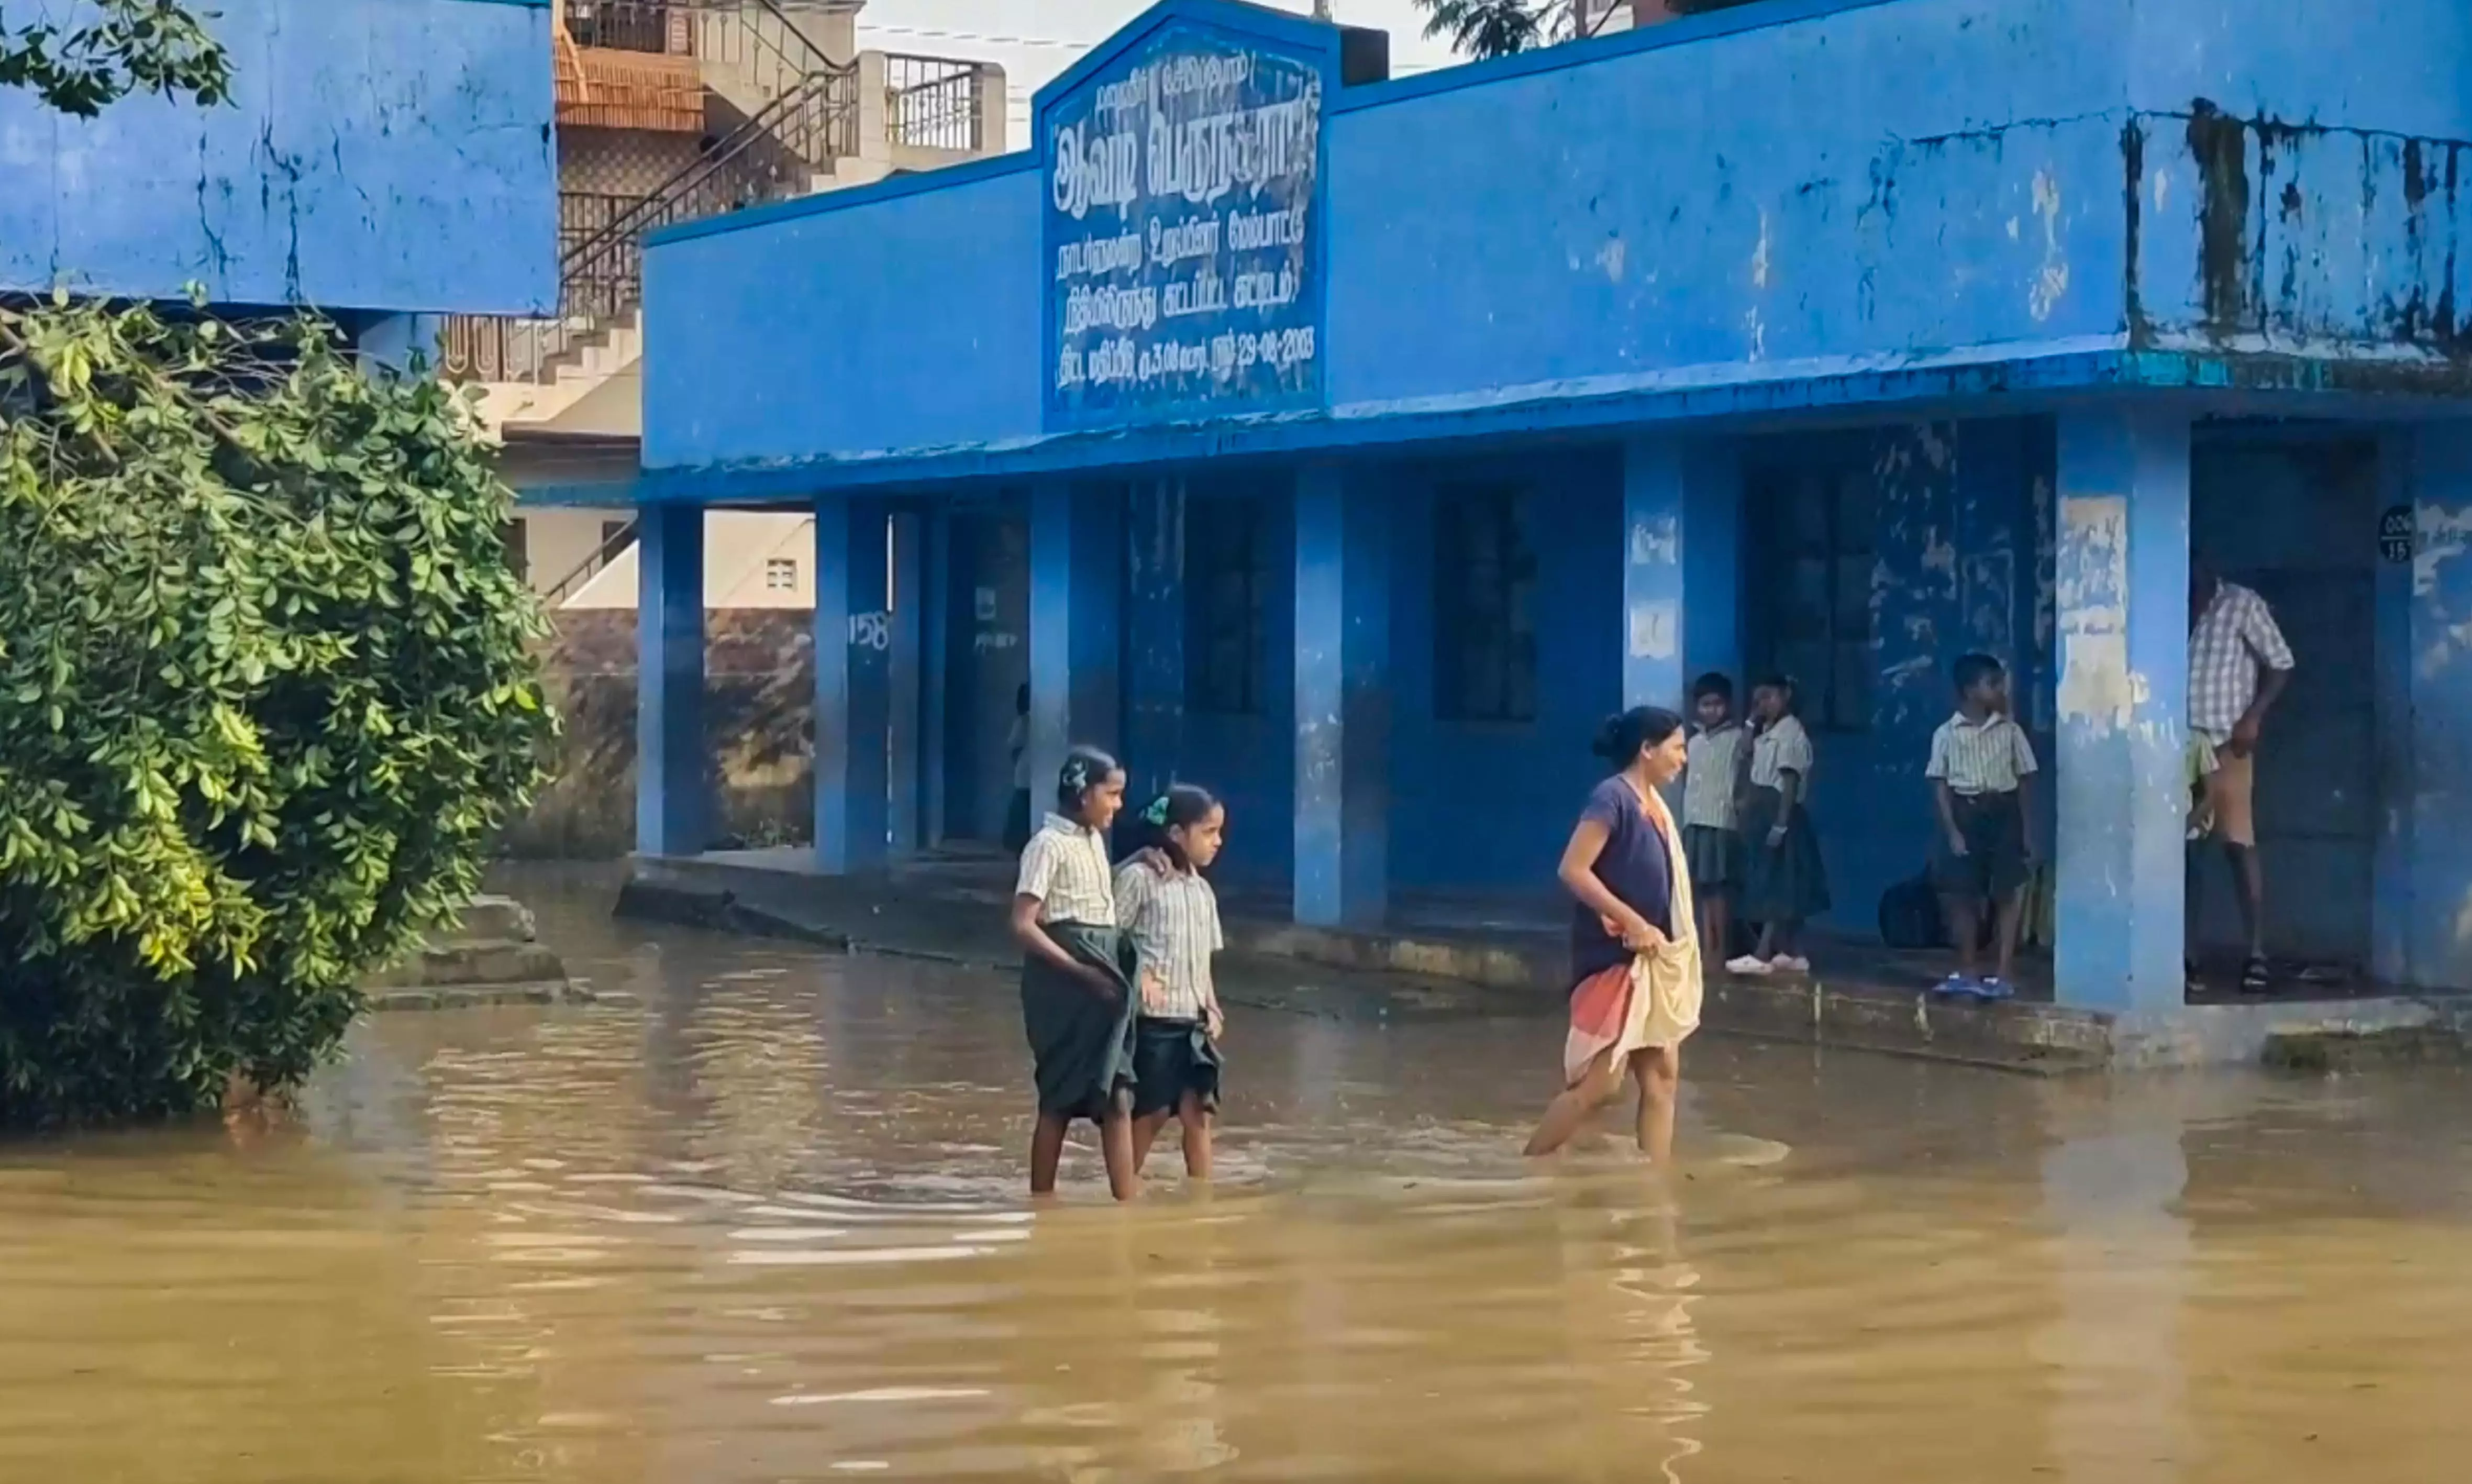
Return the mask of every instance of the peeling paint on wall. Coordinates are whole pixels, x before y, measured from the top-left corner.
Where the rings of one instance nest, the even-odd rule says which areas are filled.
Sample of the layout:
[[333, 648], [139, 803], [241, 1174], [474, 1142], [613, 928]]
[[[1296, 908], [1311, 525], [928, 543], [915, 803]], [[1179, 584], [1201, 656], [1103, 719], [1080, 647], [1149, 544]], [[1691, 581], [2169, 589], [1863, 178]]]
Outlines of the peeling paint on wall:
[[1668, 515], [1644, 517], [1631, 522], [1629, 541], [1629, 562], [1635, 565], [1672, 565], [1679, 560], [1679, 534], [1677, 517]]
[[2061, 667], [2057, 702], [2061, 723], [2084, 725], [2100, 735], [2127, 730], [2132, 723], [2140, 687], [2129, 667], [2127, 598], [2128, 581], [2127, 499], [2121, 495], [2070, 496], [2061, 501], [2059, 553], [2056, 580]]
[[2037, 323], [2046, 322], [2060, 299], [2069, 292], [2070, 269], [2059, 238], [2060, 190], [2056, 180], [2047, 171], [2036, 171], [2032, 184], [2033, 208], [2042, 223], [2045, 249], [2043, 262], [2029, 294], [2029, 311]]
[[1648, 600], [1631, 603], [1628, 612], [1628, 655], [1634, 658], [1662, 660], [1673, 658], [1677, 652], [1679, 628], [1676, 603], [1669, 600]]
[[1596, 266], [1604, 272], [1609, 281], [1619, 283], [1624, 275], [1627, 252], [1626, 245], [1620, 237], [1613, 237], [1606, 242], [1595, 257]]
[[2436, 593], [2442, 566], [2472, 549], [2472, 506], [2456, 509], [2426, 501], [2417, 507], [2415, 549], [2413, 559], [2413, 596], [2425, 599]]

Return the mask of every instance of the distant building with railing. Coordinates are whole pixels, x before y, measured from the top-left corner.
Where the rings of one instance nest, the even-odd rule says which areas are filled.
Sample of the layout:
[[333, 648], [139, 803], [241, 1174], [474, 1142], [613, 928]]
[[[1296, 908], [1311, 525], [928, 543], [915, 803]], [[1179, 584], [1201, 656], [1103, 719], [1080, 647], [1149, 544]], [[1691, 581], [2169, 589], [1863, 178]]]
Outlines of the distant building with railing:
[[[505, 471], [520, 491], [567, 502], [526, 509], [521, 537], [537, 586], [567, 602], [627, 548], [632, 527], [621, 516], [573, 503], [594, 484], [631, 478], [640, 425], [642, 241], [646, 231], [762, 203], [880, 180], [1005, 150], [1005, 74], [989, 62], [864, 50], [857, 43], [862, 0], [557, 0], [554, 69], [559, 182], [559, 297], [556, 314], [527, 317], [459, 316], [447, 323], [441, 347], [448, 373], [480, 387], [483, 418], [505, 443]], [[724, 517], [714, 540], [737, 540]]]

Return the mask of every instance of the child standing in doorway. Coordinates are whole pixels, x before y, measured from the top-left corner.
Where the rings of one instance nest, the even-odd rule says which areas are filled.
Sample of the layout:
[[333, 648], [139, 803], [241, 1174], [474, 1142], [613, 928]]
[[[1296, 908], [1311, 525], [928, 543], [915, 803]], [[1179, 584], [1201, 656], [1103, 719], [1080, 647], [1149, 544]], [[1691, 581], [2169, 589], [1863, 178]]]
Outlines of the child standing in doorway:
[[1733, 900], [1743, 887], [1746, 859], [1740, 822], [1741, 794], [1749, 750], [1750, 735], [1734, 713], [1735, 689], [1729, 677], [1713, 672], [1700, 677], [1694, 684], [1694, 715], [1698, 729], [1689, 738], [1683, 789], [1682, 840], [1699, 914], [1700, 941], [1705, 952], [1722, 957], [1729, 950]]
[[[2008, 678], [1997, 658], [1969, 653], [1952, 669], [1959, 708], [1934, 734], [1925, 776], [1932, 781], [1938, 836], [1932, 871], [1957, 947], [1958, 967], [1939, 986], [1940, 993], [1985, 999], [2008, 999], [2025, 887], [2032, 876], [2031, 789], [2037, 766], [2030, 739], [2008, 713]], [[1987, 910], [1995, 914], [1995, 972], [1986, 978], [1976, 974], [1982, 915]]]
[[1032, 1194], [1052, 1194], [1069, 1124], [1084, 1117], [1098, 1124], [1108, 1183], [1117, 1200], [1130, 1200], [1138, 1191], [1138, 1165], [1133, 1154], [1134, 1025], [1133, 960], [1119, 928], [1105, 843], [1107, 829], [1121, 809], [1127, 776], [1114, 758], [1093, 748], [1075, 748], [1059, 772], [1054, 810], [1024, 850], [1010, 918], [1011, 932], [1024, 950], [1021, 994], [1026, 1030], [1034, 1062], [1038, 1114], [1030, 1156]]
[[1753, 685], [1752, 702], [1754, 730], [1748, 773], [1748, 790], [1740, 820], [1747, 858], [1743, 913], [1762, 925], [1755, 951], [1727, 962], [1726, 969], [1737, 974], [1808, 973], [1810, 962], [1797, 951], [1801, 926], [1826, 910], [1830, 902], [1823, 864], [1806, 804], [1815, 755], [1808, 734], [1795, 713], [1795, 683], [1784, 675], [1769, 675]]
[[1213, 955], [1224, 945], [1215, 895], [1203, 873], [1216, 859], [1223, 845], [1226, 812], [1217, 799], [1200, 786], [1178, 783], [1144, 811], [1145, 847], [1117, 871], [1114, 887], [1118, 919], [1132, 946], [1140, 999], [1135, 1046], [1134, 1160], [1141, 1165], [1170, 1117], [1178, 1121], [1187, 1175], [1204, 1181], [1212, 1174], [1212, 1127], [1220, 1098], [1224, 1018], [1212, 973]]

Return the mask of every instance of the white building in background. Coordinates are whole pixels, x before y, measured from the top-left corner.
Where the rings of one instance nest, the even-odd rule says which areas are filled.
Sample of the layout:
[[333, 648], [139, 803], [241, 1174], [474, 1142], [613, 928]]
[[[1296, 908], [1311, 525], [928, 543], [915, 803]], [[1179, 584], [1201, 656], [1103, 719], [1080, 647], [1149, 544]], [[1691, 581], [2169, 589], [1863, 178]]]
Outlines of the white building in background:
[[[551, 0], [558, 22], [555, 60], [560, 204], [559, 314], [552, 318], [450, 317], [442, 341], [446, 373], [477, 390], [479, 416], [503, 447], [502, 470], [524, 501], [511, 539], [535, 586], [558, 608], [632, 608], [635, 602], [631, 513], [624, 489], [638, 470], [642, 417], [641, 239], [646, 231], [754, 204], [859, 184], [1005, 151], [1006, 76], [992, 63], [859, 49], [855, 25], [865, 0]], [[712, 607], [813, 607], [812, 543], [799, 517], [724, 512], [706, 517], [706, 595]], [[589, 505], [594, 485], [618, 491], [606, 509]]]

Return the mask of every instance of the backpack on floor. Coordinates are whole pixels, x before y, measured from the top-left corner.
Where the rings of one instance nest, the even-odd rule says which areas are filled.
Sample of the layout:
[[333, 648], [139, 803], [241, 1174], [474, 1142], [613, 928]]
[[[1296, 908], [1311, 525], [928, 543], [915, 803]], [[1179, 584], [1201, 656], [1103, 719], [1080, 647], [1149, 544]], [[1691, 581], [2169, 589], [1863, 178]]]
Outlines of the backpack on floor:
[[1883, 941], [1890, 949], [1922, 950], [1946, 946], [1947, 939], [1937, 894], [1927, 873], [1894, 884], [1884, 892], [1878, 906], [1878, 930]]

